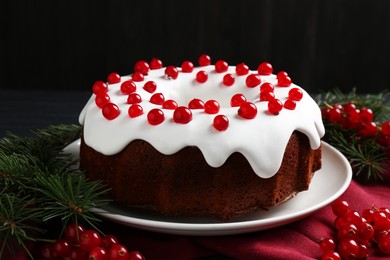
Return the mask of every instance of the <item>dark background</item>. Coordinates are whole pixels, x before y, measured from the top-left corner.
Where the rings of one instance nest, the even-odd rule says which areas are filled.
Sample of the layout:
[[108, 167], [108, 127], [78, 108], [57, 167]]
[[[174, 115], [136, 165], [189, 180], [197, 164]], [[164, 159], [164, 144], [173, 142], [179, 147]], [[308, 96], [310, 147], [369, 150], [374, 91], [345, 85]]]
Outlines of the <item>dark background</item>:
[[200, 0], [194, 1], [157, 0], [131, 1], [118, 0], [108, 1], [54, 1], [1, 0], [0, 5], [1, 54], [0, 73], [0, 88], [17, 89], [89, 90], [94, 81], [105, 79], [110, 72], [115, 71], [122, 75], [131, 73], [134, 63], [140, 59], [148, 60], [157, 56], [167, 65], [180, 65], [183, 60], [197, 61], [198, 55], [208, 53], [214, 60], [225, 59], [230, 64], [245, 63], [255, 70], [260, 62], [267, 61], [273, 64], [275, 71], [286, 70], [295, 82], [312, 92], [336, 88], [347, 91], [356, 86], [359, 92], [377, 92], [390, 87], [389, 63], [390, 55], [390, 1], [384, 0], [363, 1], [331, 0], [269, 0], [247, 1]]

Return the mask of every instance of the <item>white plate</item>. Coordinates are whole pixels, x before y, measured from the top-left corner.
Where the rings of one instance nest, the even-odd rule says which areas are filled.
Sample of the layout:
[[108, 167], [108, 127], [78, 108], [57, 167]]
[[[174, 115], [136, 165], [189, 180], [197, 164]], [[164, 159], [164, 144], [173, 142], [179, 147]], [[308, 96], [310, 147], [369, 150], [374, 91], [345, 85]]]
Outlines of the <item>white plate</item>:
[[[94, 209], [97, 214], [112, 221], [131, 227], [152, 231], [164, 233], [186, 235], [227, 235], [245, 233], [269, 229], [289, 223], [303, 218], [311, 214], [317, 210], [327, 205], [339, 197], [348, 187], [352, 178], [352, 171], [349, 163], [345, 157], [338, 151], [328, 144], [323, 142], [323, 162], [322, 169], [315, 174], [308, 191], [301, 192], [295, 197], [282, 205], [274, 207], [267, 211], [256, 211], [224, 223], [209, 218], [189, 217], [171, 217], [163, 216], [154, 212], [130, 209], [126, 209], [112, 205], [105, 206], [104, 208]], [[66, 151], [78, 156], [79, 152], [79, 140], [66, 147]]]

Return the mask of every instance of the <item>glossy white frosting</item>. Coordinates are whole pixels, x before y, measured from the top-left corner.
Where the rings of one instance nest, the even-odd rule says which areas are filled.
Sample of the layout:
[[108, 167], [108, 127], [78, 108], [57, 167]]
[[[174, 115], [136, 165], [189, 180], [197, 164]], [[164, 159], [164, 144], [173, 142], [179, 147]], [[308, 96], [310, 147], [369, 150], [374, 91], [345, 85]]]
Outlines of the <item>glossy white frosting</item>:
[[[192, 73], [179, 73], [177, 80], [169, 79], [164, 76], [165, 68], [149, 71], [143, 82], [135, 82], [137, 86], [137, 93], [141, 95], [144, 100], [140, 104], [143, 108], [144, 114], [135, 118], [129, 118], [128, 113], [127, 95], [121, 93], [120, 86], [123, 81], [129, 80], [130, 76], [123, 76], [120, 83], [108, 85], [108, 94], [112, 102], [119, 106], [121, 112], [119, 116], [113, 120], [108, 120], [103, 117], [101, 110], [95, 104], [95, 95], [93, 94], [81, 113], [79, 118], [80, 124], [84, 125], [84, 137], [86, 144], [102, 154], [111, 155], [118, 153], [132, 141], [136, 139], [143, 139], [152, 145], [160, 152], [167, 155], [172, 154], [187, 146], [195, 146], [199, 148], [208, 164], [213, 167], [220, 167], [232, 153], [238, 152], [244, 155], [257, 175], [263, 178], [272, 177], [278, 170], [281, 164], [286, 145], [293, 131], [297, 130], [307, 135], [312, 149], [320, 148], [321, 138], [325, 132], [319, 108], [313, 99], [302, 89], [304, 94], [302, 100], [297, 102], [295, 110], [284, 109], [277, 115], [272, 115], [267, 112], [267, 102], [259, 101], [259, 87], [251, 88], [246, 87], [245, 82], [247, 76], [257, 71], [250, 71], [248, 75], [238, 76], [235, 72], [235, 67], [230, 65], [227, 72], [217, 74], [213, 65], [203, 67], [196, 67]], [[178, 124], [173, 121], [173, 110], [162, 109], [160, 105], [156, 105], [149, 102], [151, 95], [143, 89], [143, 85], [150, 80], [156, 81], [157, 87], [156, 93], [163, 93], [166, 99], [174, 99], [181, 106], [187, 106], [190, 100], [197, 97], [205, 102], [211, 99], [217, 100], [221, 106], [219, 113], [213, 115], [207, 114], [202, 110], [192, 110], [193, 118], [188, 124]], [[230, 107], [230, 98], [237, 93], [243, 94], [249, 101], [254, 103], [258, 108], [257, 116], [253, 119], [244, 119], [237, 115], [238, 107]], [[277, 87], [277, 80], [274, 74], [267, 76], [261, 76], [262, 83], [269, 82], [275, 86], [274, 95], [283, 102], [287, 99], [289, 90], [293, 87], [299, 87], [293, 83], [290, 87]], [[164, 122], [155, 126], [150, 125], [147, 120], [147, 113], [153, 108], [161, 108], [166, 116]], [[229, 118], [229, 127], [224, 131], [218, 131], [212, 126], [214, 118], [217, 114], [222, 114]], [[235, 84], [229, 87], [222, 84], [223, 76], [227, 73], [232, 73], [235, 77]], [[208, 74], [208, 80], [204, 83], [196, 83], [195, 76], [199, 70], [205, 70]]]

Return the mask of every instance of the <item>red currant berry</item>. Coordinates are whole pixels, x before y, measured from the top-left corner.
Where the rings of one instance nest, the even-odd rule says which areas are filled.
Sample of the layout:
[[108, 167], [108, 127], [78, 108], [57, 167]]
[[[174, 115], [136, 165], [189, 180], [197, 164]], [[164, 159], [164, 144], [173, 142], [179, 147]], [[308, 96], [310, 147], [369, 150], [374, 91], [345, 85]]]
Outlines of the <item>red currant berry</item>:
[[259, 75], [255, 74], [251, 74], [247, 76], [246, 81], [246, 86], [250, 88], [253, 88], [257, 86], [261, 83], [261, 79]]
[[336, 107], [334, 107], [330, 109], [328, 115], [328, 120], [330, 123], [334, 123], [335, 124], [340, 123], [342, 119], [342, 115], [341, 110]]
[[372, 122], [368, 123], [363, 123], [361, 128], [358, 132], [360, 135], [368, 137], [371, 137], [376, 135], [378, 131], [378, 127], [377, 127], [375, 122]]
[[361, 222], [360, 226], [358, 226], [358, 234], [361, 239], [365, 240], [369, 240], [373, 238], [375, 230], [374, 229], [372, 225], [367, 222]]
[[388, 208], [382, 207], [378, 209], [379, 212], [383, 212], [385, 214], [388, 219], [390, 219], [390, 209]]
[[303, 95], [303, 93], [301, 89], [297, 88], [294, 88], [290, 89], [290, 90], [288, 94], [288, 98], [295, 101], [300, 101], [302, 99]]
[[235, 80], [235, 78], [233, 74], [227, 73], [229, 74], [225, 74], [223, 78], [223, 84], [226, 86], [232, 86], [234, 84]]
[[57, 257], [65, 257], [69, 255], [71, 250], [71, 247], [68, 241], [64, 240], [65, 239], [62, 239], [55, 241], [52, 248], [53, 255]]
[[375, 231], [388, 230], [390, 230], [390, 219], [388, 219], [385, 213], [378, 211], [377, 211], [373, 213], [372, 219], [370, 224], [374, 227]]
[[348, 113], [356, 111], [356, 109], [357, 109], [355, 104], [351, 103], [348, 103], [344, 105], [343, 108], [342, 108], [344, 112], [348, 114]]
[[278, 81], [277, 85], [281, 87], [289, 87], [291, 85], [292, 81], [290, 77], [288, 76], [287, 76], [283, 78], [279, 78]]
[[56, 258], [53, 253], [53, 244], [51, 243], [45, 243], [40, 250], [40, 259], [47, 260], [51, 260]]
[[150, 93], [154, 93], [155, 92], [157, 88], [157, 84], [153, 81], [149, 81], [145, 83], [143, 87], [144, 90]]
[[114, 72], [110, 73], [107, 77], [107, 81], [110, 85], [111, 84], [119, 83], [121, 79], [120, 75]]
[[202, 100], [195, 98], [193, 99], [189, 102], [188, 107], [191, 109], [204, 109], [204, 102]]
[[110, 96], [108, 94], [104, 93], [105, 94], [98, 94], [95, 98], [95, 103], [99, 108], [103, 108], [104, 105], [108, 103], [109, 103], [110, 99]]
[[257, 113], [257, 108], [254, 103], [248, 102], [244, 102], [240, 107], [238, 111], [238, 115], [243, 118], [248, 119], [252, 119], [256, 117]]
[[150, 69], [154, 70], [157, 69], [161, 69], [163, 66], [163, 64], [161, 60], [157, 58], [153, 58], [150, 62]]
[[108, 103], [103, 106], [102, 111], [104, 117], [109, 120], [112, 120], [119, 116], [120, 112], [119, 107], [115, 104], [112, 103]]
[[[63, 259], [76, 260], [83, 260], [88, 259], [88, 253], [80, 248], [75, 246], [71, 247], [70, 253], [68, 257], [67, 257]], [[50, 259], [52, 259], [51, 257]]]
[[359, 252], [359, 247], [355, 240], [346, 239], [345, 240], [341, 240], [338, 245], [338, 251], [341, 257], [347, 259], [355, 259]]
[[186, 107], [182, 106], [181, 106], [176, 109], [175, 110], [173, 114], [173, 118], [174, 122], [182, 124], [186, 124], [189, 123], [192, 119], [192, 113], [190, 109]]
[[164, 101], [163, 105], [161, 106], [165, 109], [168, 109], [173, 110], [177, 108], [178, 106], [177, 102], [171, 99]]
[[131, 79], [136, 82], [142, 82], [144, 80], [144, 76], [141, 72], [137, 71], [133, 73]]
[[280, 100], [275, 98], [269, 101], [268, 102], [268, 112], [277, 116], [282, 109], [283, 108], [283, 104]]
[[271, 83], [267, 82], [264, 82], [260, 87], [260, 92], [272, 92], [274, 91], [274, 87]]
[[362, 244], [358, 244], [359, 248], [358, 254], [356, 255], [356, 259], [366, 259], [368, 256], [368, 247], [366, 245]]
[[215, 100], [208, 100], [204, 105], [204, 109], [205, 113], [210, 114], [215, 114], [219, 112], [220, 108], [220, 107], [219, 103]]
[[196, 81], [200, 83], [205, 83], [207, 81], [208, 77], [208, 75], [206, 71], [200, 70], [202, 71], [197, 72], [196, 77]]
[[247, 101], [246, 97], [242, 94], [236, 94], [232, 96], [230, 103], [231, 107], [238, 107], [245, 103]]
[[361, 214], [364, 219], [369, 223], [371, 223], [375, 210], [371, 208], [367, 208], [369, 209], [364, 209]]
[[136, 91], [136, 85], [133, 81], [129, 80], [127, 81], [125, 81], [122, 83], [120, 88], [122, 93], [127, 95]]
[[228, 127], [229, 126], [229, 122], [228, 118], [224, 115], [218, 115], [214, 118], [213, 122], [213, 126], [216, 130], [221, 131], [225, 131]]
[[142, 102], [142, 100], [141, 96], [137, 93], [132, 93], [128, 96], [127, 100], [127, 104], [134, 104]]
[[263, 101], [269, 101], [273, 99], [275, 99], [275, 95], [274, 92], [261, 92], [260, 95], [260, 99], [258, 100]]
[[387, 122], [383, 122], [381, 126], [381, 129], [383, 130], [381, 130], [384, 135], [390, 135], [390, 121], [385, 121]]
[[128, 112], [128, 114], [130, 118], [134, 118], [139, 116], [143, 114], [143, 110], [142, 106], [141, 106], [138, 104], [133, 104], [129, 107]]
[[108, 91], [108, 87], [106, 83], [102, 81], [96, 81], [93, 85], [92, 87], [93, 93], [97, 95], [104, 94]]
[[335, 216], [340, 217], [344, 216], [346, 213], [350, 211], [350, 207], [347, 201], [339, 199], [336, 199], [331, 205], [331, 207], [332, 211]]
[[130, 251], [129, 253], [128, 260], [145, 260], [145, 258], [140, 252], [136, 251]]
[[343, 217], [348, 223], [353, 224], [356, 226], [359, 226], [361, 224], [362, 220], [360, 214], [356, 211], [351, 210], [344, 214]]
[[227, 71], [228, 69], [228, 64], [227, 62], [222, 60], [218, 60], [215, 64], [215, 70], [217, 73], [221, 73]]
[[261, 75], [268, 75], [272, 74], [273, 70], [273, 68], [271, 64], [267, 62], [265, 62], [261, 63], [258, 67], [258, 73]]
[[372, 121], [374, 117], [374, 115], [372, 110], [368, 108], [364, 108], [360, 109], [360, 111], [359, 116], [361, 120], [362, 121], [366, 123], [368, 123], [372, 122]]
[[115, 244], [110, 250], [109, 253], [109, 259], [122, 260], [120, 259], [127, 260], [129, 256], [129, 253], [127, 249], [124, 245], [119, 244]]
[[276, 78], [278, 79], [288, 77], [288, 73], [284, 71], [281, 71], [277, 73]]
[[143, 74], [143, 75], [147, 75], [149, 71], [150, 67], [148, 63], [147, 62], [143, 60], [139, 60], [139, 62], [138, 60], [134, 66], [134, 72], [139, 72]]
[[321, 260], [341, 260], [341, 259], [340, 255], [336, 252], [334, 251], [330, 251], [328, 252], [323, 254]]
[[284, 108], [291, 110], [294, 110], [296, 107], [296, 102], [294, 100], [288, 99], [287, 99], [284, 104]]
[[181, 66], [182, 70], [182, 72], [187, 73], [191, 73], [193, 71], [194, 67], [193, 63], [190, 61], [184, 61]]
[[388, 232], [387, 232], [380, 236], [379, 237], [377, 242], [379, 247], [379, 248], [382, 252], [386, 254], [390, 254], [390, 233]]
[[150, 102], [157, 105], [162, 105], [164, 103], [165, 99], [164, 95], [161, 93], [156, 93], [152, 95], [150, 99]]
[[207, 66], [211, 64], [211, 58], [207, 55], [206, 54], [202, 54], [199, 58], [199, 60], [198, 61], [200, 66]]
[[147, 117], [149, 124], [153, 125], [157, 125], [161, 124], [164, 120], [165, 119], [163, 111], [159, 109], [153, 109], [148, 112]]
[[115, 236], [109, 234], [105, 235], [102, 239], [101, 246], [102, 247], [108, 250], [112, 248], [111, 247], [119, 243], [119, 241]]
[[342, 229], [340, 228], [346, 225], [348, 225], [351, 223], [347, 222], [347, 220], [345, 218], [341, 217], [337, 217], [334, 222], [334, 224], [337, 230]]
[[241, 63], [237, 65], [235, 69], [236, 73], [236, 74], [240, 76], [245, 75], [249, 73], [249, 68], [246, 64], [242, 63]]
[[108, 255], [106, 249], [105, 249], [101, 247], [94, 247], [89, 253], [88, 260], [108, 260]]
[[165, 70], [165, 74], [168, 79], [177, 79], [179, 73], [178, 69], [174, 66], [167, 66]]
[[81, 249], [87, 252], [90, 252], [93, 248], [98, 247], [100, 246], [101, 242], [101, 237], [99, 233], [97, 231], [93, 230], [88, 230], [84, 232], [83, 232], [80, 238], [79, 244]]
[[320, 240], [320, 250], [322, 253], [326, 253], [330, 251], [334, 251], [336, 246], [336, 244], [333, 239], [329, 238], [324, 238]]
[[64, 232], [65, 240], [69, 242], [71, 245], [75, 245], [79, 243], [79, 240], [82, 233], [83, 231], [84, 233], [85, 229], [82, 225], [79, 225], [74, 223], [70, 223], [72, 224], [68, 224]]
[[356, 226], [352, 224], [347, 224], [339, 228], [338, 231], [337, 236], [339, 240], [346, 239], [353, 239], [355, 240], [358, 236], [358, 230]]

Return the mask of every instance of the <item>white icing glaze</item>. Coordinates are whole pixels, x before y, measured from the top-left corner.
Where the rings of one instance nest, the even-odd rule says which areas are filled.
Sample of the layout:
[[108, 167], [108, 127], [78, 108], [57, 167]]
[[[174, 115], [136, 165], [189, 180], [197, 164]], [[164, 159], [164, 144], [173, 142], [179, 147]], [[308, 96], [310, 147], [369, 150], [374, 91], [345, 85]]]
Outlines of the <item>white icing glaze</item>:
[[[297, 102], [295, 110], [284, 109], [277, 115], [270, 115], [267, 111], [267, 102], [259, 101], [259, 87], [251, 88], [246, 87], [245, 80], [248, 75], [256, 71], [250, 71], [247, 75], [239, 76], [235, 73], [235, 66], [229, 66], [228, 72], [220, 73], [215, 72], [214, 65], [203, 67], [196, 67], [192, 73], [179, 73], [177, 80], [164, 78], [164, 68], [150, 71], [142, 82], [135, 82], [137, 86], [137, 93], [141, 95], [144, 100], [140, 104], [143, 108], [144, 114], [135, 118], [129, 118], [128, 113], [127, 95], [123, 95], [120, 90], [120, 86], [123, 81], [129, 80], [130, 76], [122, 77], [120, 83], [109, 85], [108, 94], [111, 98], [110, 102], [117, 104], [121, 112], [119, 116], [113, 120], [108, 120], [103, 117], [101, 110], [95, 104], [95, 95], [93, 94], [81, 113], [79, 119], [80, 123], [84, 126], [84, 137], [86, 144], [102, 154], [111, 155], [118, 153], [132, 141], [136, 139], [143, 139], [152, 145], [160, 152], [168, 155], [176, 152], [187, 146], [197, 146], [203, 154], [205, 159], [210, 166], [215, 167], [221, 166], [233, 152], [239, 152], [244, 155], [257, 175], [263, 178], [272, 177], [278, 170], [281, 164], [286, 145], [293, 131], [297, 130], [307, 135], [312, 149], [319, 149], [321, 138], [325, 132], [320, 110], [314, 100], [301, 87], [304, 94], [302, 100]], [[215, 115], [206, 114], [203, 110], [192, 110], [193, 118], [188, 124], [180, 124], [173, 122], [173, 110], [162, 109], [165, 116], [164, 122], [159, 125], [153, 126], [149, 124], [146, 117], [148, 112], [153, 108], [162, 108], [149, 102], [151, 95], [143, 89], [143, 85], [150, 80], [156, 81], [157, 87], [156, 93], [162, 92], [166, 99], [174, 99], [181, 106], [187, 106], [189, 101], [197, 97], [205, 102], [211, 99], [217, 100], [221, 106], [219, 113], [228, 117], [229, 123], [227, 130], [221, 132], [214, 129], [212, 125]], [[257, 106], [258, 112], [254, 119], [243, 119], [237, 115], [238, 107], [230, 107], [230, 100], [233, 95], [241, 92], [251, 102]], [[269, 82], [275, 86], [274, 95], [283, 102], [287, 99], [289, 90], [293, 87], [301, 88], [292, 83], [290, 87], [278, 87], [275, 75], [261, 76], [262, 83]], [[227, 73], [232, 73], [235, 77], [235, 84], [229, 87], [222, 85], [222, 78]], [[208, 74], [208, 81], [202, 84], [195, 81], [195, 75], [200, 70], [205, 70]]]

